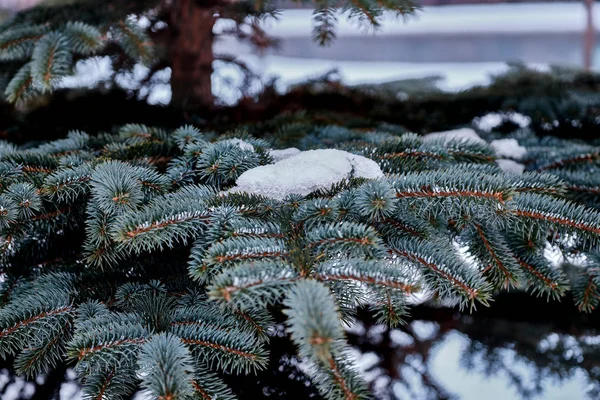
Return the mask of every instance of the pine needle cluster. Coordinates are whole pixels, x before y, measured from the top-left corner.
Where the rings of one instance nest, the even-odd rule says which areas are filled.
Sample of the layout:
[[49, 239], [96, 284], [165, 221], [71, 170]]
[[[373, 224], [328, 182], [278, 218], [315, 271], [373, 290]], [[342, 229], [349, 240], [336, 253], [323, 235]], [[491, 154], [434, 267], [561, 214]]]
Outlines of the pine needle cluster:
[[[600, 237], [597, 185], [583, 174], [599, 169], [598, 149], [588, 145], [542, 140], [522, 134], [519, 139], [531, 149], [527, 173], [510, 176], [499, 169], [490, 146], [463, 140], [425, 141], [416, 135], [385, 132], [358, 132], [338, 127], [333, 145], [375, 159], [387, 175], [379, 180], [351, 179], [303, 197], [293, 195], [281, 201], [255, 195], [227, 192], [244, 171], [272, 162], [269, 142], [246, 135], [222, 136], [212, 141], [191, 125], [172, 131], [130, 123], [113, 134], [69, 133], [67, 138], [30, 148], [18, 148], [7, 143], [0, 144], [0, 357], [14, 357], [18, 373], [34, 377], [64, 363], [75, 367], [87, 398], [121, 399], [140, 389], [159, 399], [228, 399], [236, 397], [223, 381], [223, 374], [251, 374], [272, 366], [268, 362], [270, 336], [281, 329], [272, 315], [282, 310], [286, 318], [285, 329], [306, 365], [306, 372], [326, 399], [359, 399], [371, 396], [347, 354], [344, 326], [353, 321], [357, 308], [368, 307], [381, 323], [394, 326], [404, 321], [412, 295], [422, 293], [467, 310], [488, 305], [497, 290], [523, 290], [552, 299], [561, 298], [571, 287], [579, 309], [588, 312], [600, 303], [598, 260]], [[549, 245], [579, 259], [576, 274], [567, 274], [544, 256]], [[316, 141], [325, 134], [321, 128], [309, 140]]]

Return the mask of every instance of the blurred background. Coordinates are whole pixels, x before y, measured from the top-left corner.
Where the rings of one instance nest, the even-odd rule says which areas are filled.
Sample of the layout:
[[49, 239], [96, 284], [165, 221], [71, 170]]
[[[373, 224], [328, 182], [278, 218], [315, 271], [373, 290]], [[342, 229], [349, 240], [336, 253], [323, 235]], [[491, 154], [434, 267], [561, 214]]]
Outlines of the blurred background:
[[[234, 104], [242, 95], [239, 90], [245, 76], [239, 65], [244, 65], [264, 81], [277, 77], [276, 88], [283, 90], [293, 84], [336, 70], [342, 82], [348, 84], [379, 83], [409, 78], [440, 77], [437, 85], [444, 90], [457, 91], [478, 84], [488, 84], [490, 74], [500, 74], [508, 69], [507, 63], [520, 62], [543, 71], [550, 65], [596, 69], [600, 67], [599, 33], [600, 5], [594, 5], [592, 0], [579, 0], [570, 2], [471, 0], [422, 0], [423, 9], [416, 16], [404, 20], [389, 16], [378, 30], [366, 28], [340, 17], [338, 21], [337, 39], [328, 47], [321, 47], [311, 39], [311, 10], [289, 0], [280, 0], [279, 5], [281, 12], [278, 19], [267, 19], [264, 23], [264, 30], [276, 39], [276, 46], [257, 54], [254, 48], [230, 35], [219, 35], [214, 45], [215, 55], [235, 55], [238, 65], [216, 61], [212, 89], [223, 104]], [[80, 65], [80, 79], [88, 84], [108, 74], [109, 63], [97, 59], [95, 65]], [[0, 18], [6, 18], [17, 11], [43, 2], [43, 0], [0, 0]], [[148, 97], [149, 103], [166, 104], [171, 100], [168, 85], [158, 85]], [[227, 22], [221, 19], [213, 31], [220, 33], [227, 29]], [[260, 91], [260, 84], [255, 83], [254, 91]]]
[[502, 3], [492, 0], [423, 0], [423, 10], [417, 16], [404, 21], [390, 16], [377, 31], [366, 29], [340, 18], [337, 39], [330, 46], [322, 47], [310, 40], [311, 26], [310, 17], [312, 10], [291, 7], [296, 3], [281, 1], [283, 10], [278, 20], [268, 20], [265, 25], [268, 33], [279, 39], [278, 46], [265, 52], [262, 56], [252, 54], [251, 48], [226, 37], [216, 45], [215, 52], [231, 52], [263, 74], [280, 76], [285, 83], [301, 80], [311, 74], [318, 74], [335, 67], [339, 69], [342, 78], [349, 83], [370, 83], [405, 78], [415, 78], [438, 74], [446, 79], [441, 83], [445, 89], [462, 89], [474, 84], [486, 83], [488, 74], [506, 71], [506, 62], [521, 62], [543, 68], [550, 64], [575, 67], [596, 68], [600, 66], [600, 52], [596, 51], [598, 31], [594, 26], [594, 20], [600, 20], [600, 7], [594, 7], [592, 2], [580, 1], [567, 3], [549, 2], [520, 2]]

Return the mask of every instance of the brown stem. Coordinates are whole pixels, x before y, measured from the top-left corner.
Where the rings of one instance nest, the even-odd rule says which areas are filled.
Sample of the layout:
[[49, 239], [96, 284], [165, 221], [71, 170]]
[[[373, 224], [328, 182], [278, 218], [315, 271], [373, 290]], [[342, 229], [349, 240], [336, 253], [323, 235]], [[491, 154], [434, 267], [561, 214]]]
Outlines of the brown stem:
[[171, 4], [169, 23], [171, 31], [171, 40], [169, 46], [169, 55], [171, 62], [171, 81], [172, 95], [171, 104], [175, 106], [188, 109], [198, 107], [206, 109], [212, 108], [213, 104], [211, 77], [213, 70], [212, 65], [214, 58], [212, 47], [213, 41], [213, 27], [216, 21], [214, 5], [207, 5], [195, 0], [176, 0]]

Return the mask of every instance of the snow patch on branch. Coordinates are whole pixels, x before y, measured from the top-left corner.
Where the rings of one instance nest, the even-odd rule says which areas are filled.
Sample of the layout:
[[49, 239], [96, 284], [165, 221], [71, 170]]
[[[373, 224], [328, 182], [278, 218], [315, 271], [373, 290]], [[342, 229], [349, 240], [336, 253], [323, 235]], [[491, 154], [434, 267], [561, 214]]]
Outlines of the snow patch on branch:
[[237, 138], [233, 138], [231, 139], [225, 140], [222, 142], [227, 142], [238, 146], [240, 149], [254, 151], [255, 149], [253, 145], [241, 139]]
[[453, 130], [430, 133], [423, 137], [423, 141], [426, 143], [434, 141], [442, 141], [445, 143], [451, 140], [459, 139], [468, 140], [485, 143], [485, 141], [477, 135], [474, 129], [468, 128], [462, 128]]
[[496, 162], [500, 169], [507, 173], [516, 174], [523, 174], [525, 167], [524, 165], [508, 159], [497, 159]]
[[490, 142], [490, 146], [494, 149], [495, 152], [498, 157], [508, 158], [517, 160], [521, 159], [525, 156], [527, 152], [526, 148], [520, 145], [516, 139], [500, 139], [498, 140], [494, 140]]
[[490, 132], [501, 125], [504, 122], [511, 122], [522, 128], [528, 127], [531, 122], [531, 118], [522, 114], [514, 112], [500, 113], [493, 112], [473, 119], [473, 125], [478, 129], [486, 132]]
[[262, 166], [244, 172], [236, 181], [236, 186], [229, 192], [243, 192], [261, 195], [280, 200], [292, 194], [304, 196], [319, 189], [326, 189], [343, 180], [353, 177], [360, 177], [370, 179], [376, 179], [384, 176], [378, 164], [374, 161], [367, 158], [344, 151], [331, 149], [305, 151], [270, 165]]
[[[496, 161], [500, 169], [508, 173], [518, 174], [522, 174], [525, 168], [523, 164], [518, 163], [513, 160], [520, 160], [526, 155], [527, 149], [519, 144], [518, 140], [511, 138], [506, 139], [492, 140], [489, 144], [492, 148], [499, 159]], [[467, 128], [431, 133], [424, 136], [422, 140], [426, 143], [431, 142], [441, 142], [445, 144], [452, 140], [466, 140], [483, 143], [487, 143], [485, 140], [478, 136], [474, 129]], [[498, 118], [502, 117], [498, 113]]]
[[277, 162], [296, 155], [300, 153], [301, 152], [298, 148], [293, 147], [279, 150], [270, 150], [269, 153], [275, 162]]

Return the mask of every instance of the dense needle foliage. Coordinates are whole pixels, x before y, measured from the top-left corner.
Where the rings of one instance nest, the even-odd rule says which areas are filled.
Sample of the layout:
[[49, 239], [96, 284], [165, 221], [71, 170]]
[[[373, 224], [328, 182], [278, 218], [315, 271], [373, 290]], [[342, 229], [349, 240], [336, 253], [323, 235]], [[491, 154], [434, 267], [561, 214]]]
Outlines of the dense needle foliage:
[[[409, 312], [408, 299], [417, 292], [467, 310], [489, 305], [496, 290], [523, 290], [557, 300], [571, 288], [580, 311], [592, 311], [599, 303], [598, 247], [600, 235], [597, 176], [600, 150], [592, 145], [537, 138], [522, 129], [512, 135], [529, 149], [524, 175], [508, 175], [498, 168], [494, 151], [485, 143], [462, 140], [428, 140], [388, 126], [373, 132], [332, 126], [316, 128], [297, 143], [305, 148], [332, 146], [373, 158], [387, 175], [379, 180], [352, 178], [306, 196], [291, 196], [281, 201], [253, 195], [227, 192], [244, 171], [272, 162], [269, 142], [240, 133], [214, 137], [188, 125], [172, 131], [130, 123], [113, 134], [70, 132], [67, 138], [24, 149], [2, 142], [0, 149], [0, 231], [1, 261], [0, 356], [15, 357], [15, 368], [21, 375], [36, 376], [64, 363], [76, 367], [86, 398], [122, 399], [141, 387], [154, 398], [234, 398], [221, 377], [231, 374], [248, 374], [276, 366], [268, 365], [269, 337], [284, 330], [294, 343], [307, 375], [327, 399], [369, 398], [369, 393], [347, 354], [344, 326], [352, 321], [358, 308], [368, 307], [381, 323], [397, 326]], [[567, 273], [545, 256], [548, 248], [561, 250], [571, 263]], [[281, 310], [286, 317], [285, 327], [275, 322]]]

